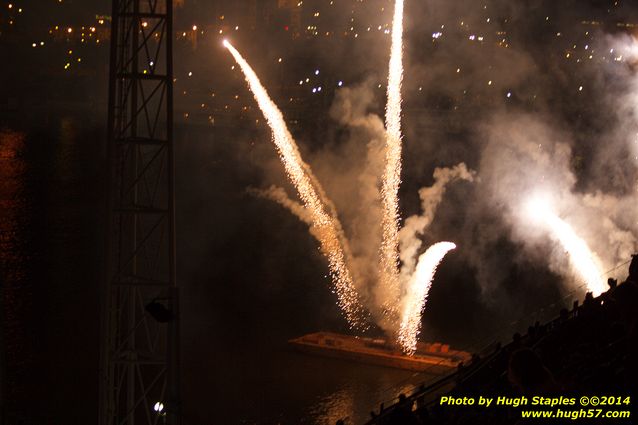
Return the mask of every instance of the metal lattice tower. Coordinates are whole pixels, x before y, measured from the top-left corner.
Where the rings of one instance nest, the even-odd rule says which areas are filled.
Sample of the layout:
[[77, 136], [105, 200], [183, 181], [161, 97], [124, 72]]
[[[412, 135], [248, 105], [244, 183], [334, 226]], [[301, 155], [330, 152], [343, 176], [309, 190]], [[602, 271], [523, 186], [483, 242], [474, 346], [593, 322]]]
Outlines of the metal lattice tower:
[[174, 186], [173, 135], [172, 0], [113, 0], [111, 43], [108, 130], [108, 158], [109, 176], [106, 263], [102, 318], [102, 355], [100, 373], [100, 425], [179, 424], [178, 292], [175, 275]]

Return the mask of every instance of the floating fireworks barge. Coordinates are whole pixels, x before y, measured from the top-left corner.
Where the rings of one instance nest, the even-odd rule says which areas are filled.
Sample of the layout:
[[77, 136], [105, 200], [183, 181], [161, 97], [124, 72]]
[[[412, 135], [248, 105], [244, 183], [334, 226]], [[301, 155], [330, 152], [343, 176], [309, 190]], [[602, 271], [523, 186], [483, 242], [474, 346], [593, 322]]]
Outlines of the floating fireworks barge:
[[416, 352], [411, 356], [406, 355], [397, 347], [391, 344], [386, 340], [352, 336], [326, 332], [317, 332], [290, 340], [289, 343], [302, 352], [324, 356], [395, 368], [418, 371], [427, 371], [433, 374], [443, 374], [457, 367], [460, 362], [468, 362], [471, 357], [470, 353], [450, 349], [449, 345], [438, 343], [418, 343]]

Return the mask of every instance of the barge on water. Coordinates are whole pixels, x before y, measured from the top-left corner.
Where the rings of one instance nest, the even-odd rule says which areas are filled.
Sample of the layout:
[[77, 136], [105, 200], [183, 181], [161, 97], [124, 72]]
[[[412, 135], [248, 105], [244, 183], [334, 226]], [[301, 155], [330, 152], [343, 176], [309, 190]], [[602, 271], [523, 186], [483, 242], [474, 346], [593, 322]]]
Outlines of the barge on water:
[[328, 332], [317, 332], [290, 340], [289, 343], [302, 352], [324, 356], [355, 361], [369, 364], [415, 371], [426, 371], [433, 374], [441, 374], [448, 373], [462, 362], [467, 363], [471, 357], [470, 353], [450, 349], [450, 345], [439, 343], [428, 343], [418, 342], [417, 351], [412, 355], [407, 355], [386, 340], [352, 336]]

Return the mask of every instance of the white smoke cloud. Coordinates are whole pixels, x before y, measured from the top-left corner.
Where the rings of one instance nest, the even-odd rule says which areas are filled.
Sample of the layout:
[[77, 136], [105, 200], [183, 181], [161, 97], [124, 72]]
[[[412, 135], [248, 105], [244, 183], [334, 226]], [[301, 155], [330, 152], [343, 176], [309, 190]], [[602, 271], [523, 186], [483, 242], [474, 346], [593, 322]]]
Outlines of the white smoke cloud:
[[414, 215], [407, 218], [404, 225], [399, 232], [400, 243], [401, 277], [402, 282], [407, 282], [414, 273], [419, 250], [422, 244], [420, 237], [422, 237], [426, 229], [433, 221], [437, 208], [442, 201], [448, 184], [456, 180], [465, 180], [470, 182], [474, 180], [474, 172], [468, 169], [464, 162], [450, 168], [436, 168], [434, 171], [434, 177], [435, 181], [433, 185], [428, 187], [424, 187], [419, 190], [419, 197], [421, 201], [422, 214], [418, 215]]
[[[508, 225], [510, 238], [522, 246], [525, 254], [540, 261], [545, 261], [550, 269], [564, 276], [573, 288], [583, 284], [574, 272], [565, 251], [547, 231], [530, 217], [524, 206], [529, 199], [541, 193], [547, 198], [548, 205], [585, 241], [602, 267], [601, 273], [627, 260], [637, 247], [635, 228], [628, 227], [627, 216], [621, 206], [626, 207], [638, 201], [634, 193], [627, 199], [598, 192], [592, 194], [576, 190], [577, 177], [572, 170], [573, 158], [569, 135], [554, 128], [539, 116], [509, 114], [494, 117], [492, 123], [486, 126], [485, 136], [487, 143], [482, 153], [479, 171], [481, 196], [492, 208], [499, 209], [502, 217]], [[474, 260], [477, 267], [484, 267], [480, 250]], [[494, 283], [483, 281], [481, 286], [489, 291]], [[493, 276], [492, 269], [482, 274], [484, 277]]]
[[290, 198], [285, 189], [275, 185], [271, 185], [268, 189], [248, 188], [247, 191], [250, 194], [261, 198], [268, 199], [282, 206], [290, 212], [301, 221], [310, 226], [313, 224], [312, 217], [308, 210], [301, 203]]

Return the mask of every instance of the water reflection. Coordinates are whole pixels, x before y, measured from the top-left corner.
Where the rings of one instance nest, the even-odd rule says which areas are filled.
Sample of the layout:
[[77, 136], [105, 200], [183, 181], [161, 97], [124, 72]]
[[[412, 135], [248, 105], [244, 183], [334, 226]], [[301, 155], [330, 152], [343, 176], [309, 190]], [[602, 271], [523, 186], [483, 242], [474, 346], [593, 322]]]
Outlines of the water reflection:
[[317, 425], [334, 425], [339, 419], [343, 419], [345, 423], [350, 423], [354, 416], [354, 405], [353, 394], [354, 392], [352, 388], [343, 388], [333, 393], [321, 398], [310, 410], [310, 416], [314, 418]]
[[0, 274], [2, 285], [0, 296], [2, 332], [2, 339], [4, 343], [4, 364], [0, 365], [4, 369], [2, 387], [5, 403], [10, 407], [12, 402], [23, 397], [24, 388], [21, 383], [31, 361], [31, 350], [27, 348], [24, 322], [31, 309], [31, 296], [32, 288], [27, 279], [29, 257], [25, 245], [25, 230], [27, 226], [27, 198], [25, 194], [25, 185], [27, 166], [24, 158], [25, 150], [25, 134], [5, 128], [0, 130]]
[[354, 362], [342, 361], [336, 361], [328, 368], [322, 368], [324, 377], [331, 374], [332, 378], [326, 378], [338, 387], [334, 390], [326, 392], [315, 400], [304, 415], [308, 423], [316, 425], [335, 425], [338, 420], [343, 420], [346, 425], [353, 425], [365, 423], [370, 419], [370, 412], [373, 410], [378, 413], [380, 404], [388, 406], [397, 401], [398, 394], [411, 394], [419, 385], [429, 383], [439, 378], [439, 376], [388, 368], [371, 366]]

